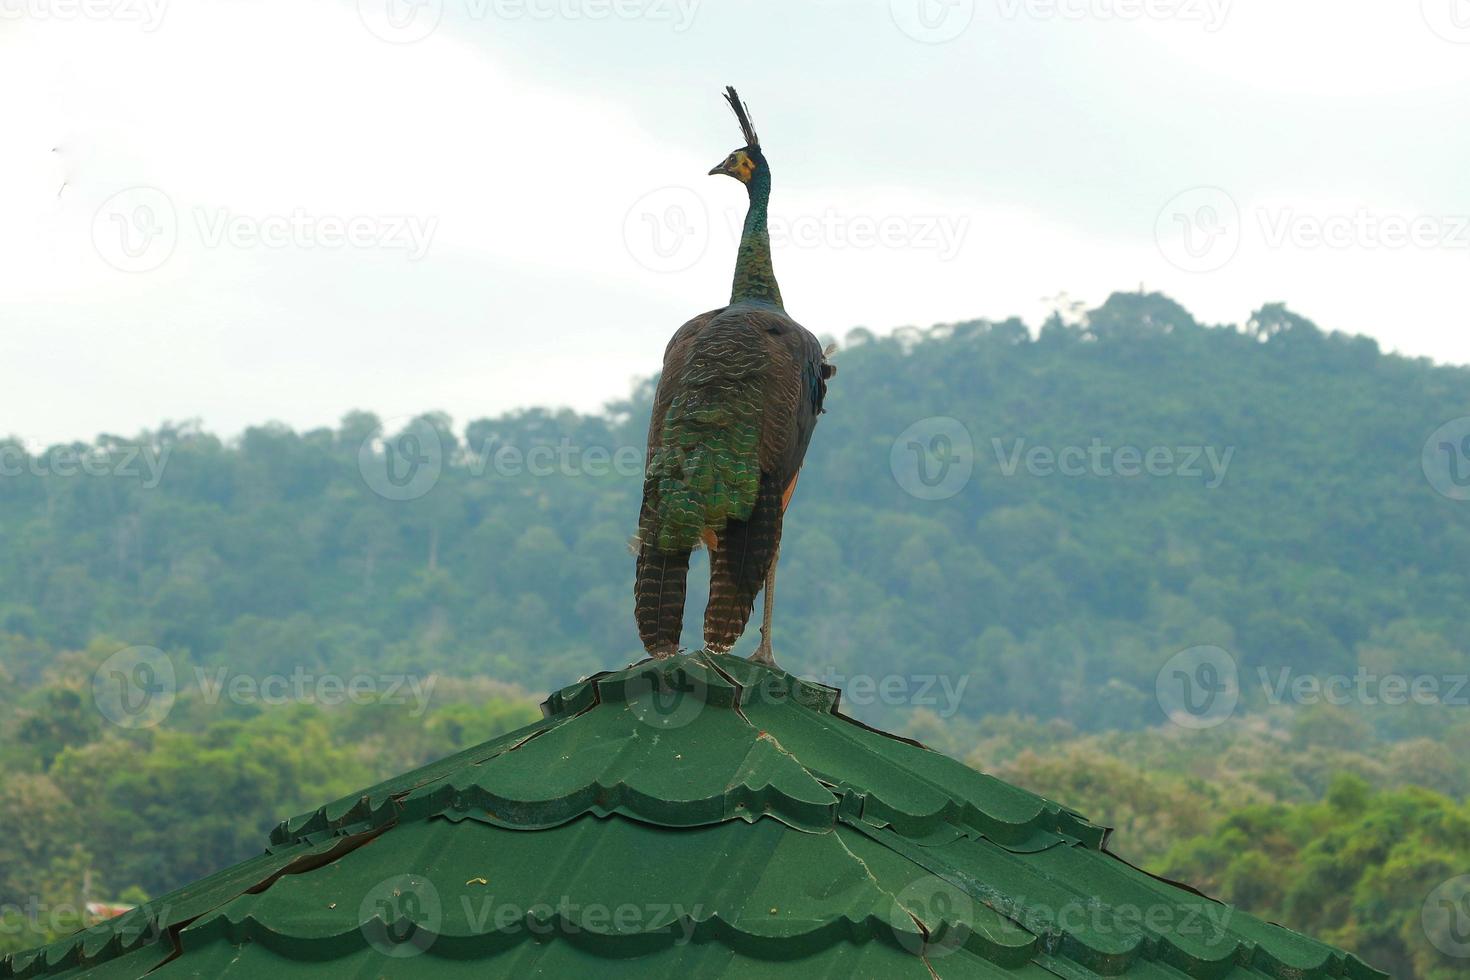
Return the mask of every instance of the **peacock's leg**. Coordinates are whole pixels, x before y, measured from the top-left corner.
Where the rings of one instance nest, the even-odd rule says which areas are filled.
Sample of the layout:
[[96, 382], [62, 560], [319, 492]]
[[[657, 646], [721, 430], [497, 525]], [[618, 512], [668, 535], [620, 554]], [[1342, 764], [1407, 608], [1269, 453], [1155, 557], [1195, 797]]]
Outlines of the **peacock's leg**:
[[775, 662], [771, 642], [771, 632], [773, 613], [776, 569], [779, 553], [779, 548], [772, 560], [764, 585], [764, 597], [763, 620], [760, 631], [761, 639], [759, 646], [750, 659], [755, 662], [775, 667]]

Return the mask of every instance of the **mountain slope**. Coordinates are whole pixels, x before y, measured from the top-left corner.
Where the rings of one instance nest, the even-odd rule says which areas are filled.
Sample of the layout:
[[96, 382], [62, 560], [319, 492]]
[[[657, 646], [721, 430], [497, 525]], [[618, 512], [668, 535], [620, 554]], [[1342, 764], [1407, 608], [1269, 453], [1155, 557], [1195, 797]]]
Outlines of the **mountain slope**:
[[[1278, 306], [1266, 307], [1244, 328], [1203, 326], [1161, 295], [1117, 294], [1078, 325], [1052, 320], [1034, 336], [1018, 321], [968, 323], [877, 338], [855, 330], [836, 357], [841, 367], [791, 510], [782, 558], [776, 649], [786, 668], [847, 687], [849, 708], [867, 718], [914, 706], [975, 716], [998, 710], [1067, 717], [1087, 728], [1132, 727], [1162, 719], [1154, 694], [1160, 668], [1179, 649], [1217, 644], [1238, 664], [1246, 706], [1266, 700], [1270, 679], [1313, 673], [1463, 674], [1453, 611], [1470, 586], [1470, 505], [1437, 493], [1420, 462], [1425, 441], [1440, 425], [1470, 413], [1470, 370], [1380, 354], [1372, 340], [1327, 333]], [[23, 682], [42, 668], [47, 648], [82, 647], [95, 633], [168, 650], [183, 662], [252, 674], [355, 670], [484, 673], [534, 689], [605, 666], [609, 649], [637, 658], [627, 540], [636, 519], [649, 384], [601, 417], [537, 411], [473, 422], [456, 438], [441, 415], [388, 424], [390, 459], [373, 439], [378, 420], [354, 413], [336, 431], [260, 426], [228, 444], [186, 425], [147, 434], [141, 458], [124, 467], [132, 440], [99, 440], [109, 454], [94, 476], [79, 470], [72, 446], [32, 459], [10, 444], [0, 495], [0, 666]], [[1381, 728], [1421, 732], [1437, 726], [1432, 712], [1376, 711]], [[1458, 475], [1452, 439], [1439, 484]]]

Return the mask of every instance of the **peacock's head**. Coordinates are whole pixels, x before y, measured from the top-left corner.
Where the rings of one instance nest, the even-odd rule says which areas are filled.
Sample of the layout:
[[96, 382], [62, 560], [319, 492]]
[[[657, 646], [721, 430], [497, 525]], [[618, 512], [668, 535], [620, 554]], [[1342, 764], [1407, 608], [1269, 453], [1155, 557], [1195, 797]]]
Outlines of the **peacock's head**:
[[733, 87], [726, 87], [725, 98], [737, 117], [746, 145], [734, 151], [721, 163], [709, 171], [710, 175], [722, 174], [733, 177], [748, 186], [768, 180], [769, 170], [761, 150], [758, 137], [751, 122], [748, 108], [741, 100]]
[[725, 175], [730, 176], [749, 185], [757, 174], [766, 172], [767, 166], [758, 146], [747, 146], [734, 151], [720, 164], [710, 170], [710, 175]]

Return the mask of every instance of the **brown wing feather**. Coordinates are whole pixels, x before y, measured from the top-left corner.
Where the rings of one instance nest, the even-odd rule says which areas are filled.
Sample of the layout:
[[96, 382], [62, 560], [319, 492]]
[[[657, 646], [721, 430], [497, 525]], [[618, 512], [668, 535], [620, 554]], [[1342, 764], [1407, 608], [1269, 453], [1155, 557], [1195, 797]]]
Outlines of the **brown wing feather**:
[[783, 522], [782, 487], [771, 474], [762, 474], [756, 505], [747, 520], [731, 520], [719, 537], [719, 546], [711, 552], [711, 572], [710, 595], [704, 618], [704, 636], [706, 647], [714, 652], [727, 652], [741, 636], [749, 620], [755, 599], [762, 587], [779, 545]]
[[[655, 547], [651, 530], [657, 505], [657, 481], [646, 477], [641, 505], [635, 574], [635, 617], [645, 649], [653, 655], [669, 655], [677, 652], [682, 628], [690, 551], [665, 552]], [[671, 364], [683, 363], [687, 349], [701, 330], [718, 314], [718, 309], [692, 319], [676, 332], [665, 350], [665, 370], [656, 389], [650, 423], [647, 458], [651, 458], [671, 402], [679, 390], [679, 379], [666, 369]]]
[[766, 354], [760, 450], [761, 484], [756, 504], [748, 520], [731, 521], [721, 533], [711, 556], [711, 592], [704, 625], [706, 647], [718, 651], [729, 650], [746, 628], [756, 599], [779, 549], [785, 507], [804, 458], [825, 393], [826, 372], [820, 343], [811, 333], [780, 311], [761, 309], [742, 310]]

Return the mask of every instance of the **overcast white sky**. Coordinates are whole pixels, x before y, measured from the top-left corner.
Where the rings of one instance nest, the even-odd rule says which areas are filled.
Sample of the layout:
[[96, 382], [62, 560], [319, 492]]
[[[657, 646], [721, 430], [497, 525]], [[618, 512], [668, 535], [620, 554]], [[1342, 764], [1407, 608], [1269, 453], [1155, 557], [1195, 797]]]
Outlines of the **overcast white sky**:
[[1263, 302], [1282, 300], [1327, 328], [1368, 333], [1392, 350], [1470, 362], [1470, 126], [1470, 0], [500, 0], [0, 0], [0, 430], [42, 444], [196, 417], [224, 436], [272, 418], [300, 428], [332, 424], [353, 407], [390, 417], [442, 408], [461, 422], [525, 404], [596, 408], [657, 368], [666, 339], [685, 318], [725, 302], [744, 191], [705, 172], [740, 142], [718, 90], [733, 81], [751, 104], [774, 172], [777, 267], [790, 312], [819, 333], [1018, 314], [1037, 325], [1060, 290], [1094, 305], [1115, 289], [1162, 289], [1208, 322], [1241, 321]]

